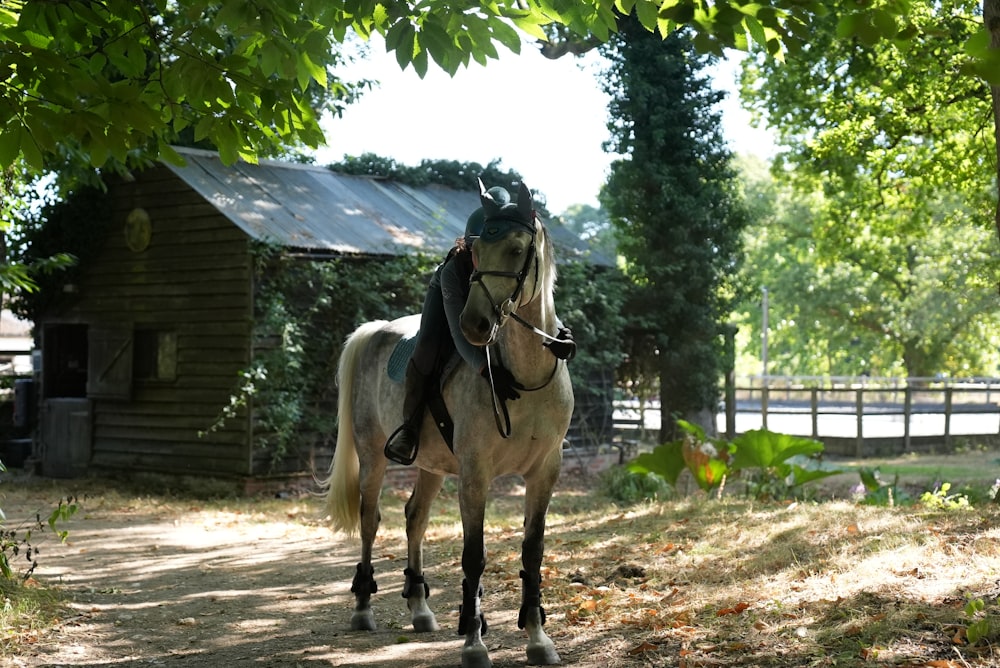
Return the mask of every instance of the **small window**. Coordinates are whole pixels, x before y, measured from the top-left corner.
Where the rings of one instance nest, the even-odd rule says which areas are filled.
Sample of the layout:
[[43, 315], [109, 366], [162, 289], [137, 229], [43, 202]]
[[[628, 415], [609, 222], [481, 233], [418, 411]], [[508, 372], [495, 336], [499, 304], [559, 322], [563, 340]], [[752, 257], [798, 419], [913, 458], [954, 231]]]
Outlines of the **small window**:
[[177, 355], [177, 339], [176, 332], [150, 329], [136, 329], [134, 335], [134, 353], [133, 368], [135, 380], [172, 380], [176, 379]]

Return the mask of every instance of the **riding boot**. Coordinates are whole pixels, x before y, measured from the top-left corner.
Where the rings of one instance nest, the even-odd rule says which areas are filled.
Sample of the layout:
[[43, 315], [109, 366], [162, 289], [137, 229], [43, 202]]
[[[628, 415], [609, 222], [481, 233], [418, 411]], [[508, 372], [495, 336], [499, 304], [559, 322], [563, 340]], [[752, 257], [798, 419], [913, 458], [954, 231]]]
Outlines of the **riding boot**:
[[405, 465], [411, 465], [416, 458], [419, 445], [419, 433], [424, 414], [425, 403], [424, 398], [428, 377], [418, 369], [415, 363], [411, 360], [408, 365], [405, 377], [405, 394], [403, 404], [404, 423], [389, 437], [384, 449], [385, 456], [392, 461]]

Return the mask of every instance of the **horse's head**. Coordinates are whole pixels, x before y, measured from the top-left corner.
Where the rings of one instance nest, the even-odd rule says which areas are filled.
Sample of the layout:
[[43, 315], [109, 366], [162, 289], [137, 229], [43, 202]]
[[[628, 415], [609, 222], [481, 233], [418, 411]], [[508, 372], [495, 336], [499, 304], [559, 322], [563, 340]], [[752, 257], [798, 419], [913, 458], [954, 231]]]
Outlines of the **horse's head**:
[[554, 279], [547, 234], [534, 212], [531, 194], [527, 187], [521, 182], [516, 203], [496, 199], [491, 193], [484, 190], [480, 181], [481, 198], [485, 220], [482, 232], [472, 248], [475, 269], [470, 280], [470, 293], [461, 316], [462, 332], [473, 345], [489, 345], [495, 340], [499, 331], [513, 312], [551, 290]]

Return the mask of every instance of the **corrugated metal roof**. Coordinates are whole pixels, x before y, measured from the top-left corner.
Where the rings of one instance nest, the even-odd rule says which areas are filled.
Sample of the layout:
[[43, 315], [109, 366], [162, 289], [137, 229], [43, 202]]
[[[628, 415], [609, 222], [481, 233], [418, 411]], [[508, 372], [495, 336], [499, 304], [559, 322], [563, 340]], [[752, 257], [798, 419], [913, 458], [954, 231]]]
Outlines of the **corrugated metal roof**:
[[186, 160], [186, 166], [167, 166], [249, 236], [297, 249], [352, 254], [393, 255], [420, 250], [428, 252], [445, 252], [464, 231], [466, 218], [479, 204], [476, 193], [460, 193], [436, 185], [418, 190], [389, 180], [339, 174], [322, 167], [265, 160], [256, 165], [240, 162], [226, 167], [215, 153], [195, 149], [177, 148]]
[[[249, 236], [296, 249], [343, 254], [396, 255], [415, 252], [444, 253], [453, 246], [455, 239], [463, 234], [468, 215], [480, 205], [478, 195], [435, 185], [414, 188], [391, 180], [340, 174], [319, 166], [263, 160], [257, 165], [241, 162], [228, 166], [223, 164], [216, 153], [197, 149], [176, 147], [187, 163], [183, 166], [166, 165]], [[588, 255], [587, 245], [563, 226], [546, 222], [561, 257]], [[609, 264], [606, 258], [590, 257], [599, 264]]]

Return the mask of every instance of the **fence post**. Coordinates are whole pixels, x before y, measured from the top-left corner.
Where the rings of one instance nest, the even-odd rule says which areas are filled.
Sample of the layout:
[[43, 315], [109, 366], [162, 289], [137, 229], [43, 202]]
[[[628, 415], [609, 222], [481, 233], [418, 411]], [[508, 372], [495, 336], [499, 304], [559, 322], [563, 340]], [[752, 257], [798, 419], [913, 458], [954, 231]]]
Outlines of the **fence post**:
[[903, 454], [911, 451], [911, 429], [912, 407], [912, 390], [908, 383], [904, 392], [904, 427]]
[[761, 406], [762, 428], [767, 431], [768, 425], [768, 409], [769, 387], [765, 378], [762, 384], [761, 393]]
[[950, 427], [952, 408], [952, 397], [953, 387], [949, 385], [945, 389], [944, 425], [944, 443], [946, 452], [950, 452], [951, 448], [951, 440]]
[[818, 388], [812, 387], [810, 393], [811, 425], [812, 439], [818, 439]]
[[864, 408], [863, 388], [856, 388], [856, 420], [857, 424], [856, 431], [856, 457], [861, 459], [864, 455], [864, 443], [863, 430]]
[[735, 338], [738, 328], [732, 324], [726, 324], [724, 328], [726, 370], [724, 386], [725, 390], [725, 420], [726, 438], [731, 441], [735, 438], [736, 426], [736, 396], [735, 373]]

